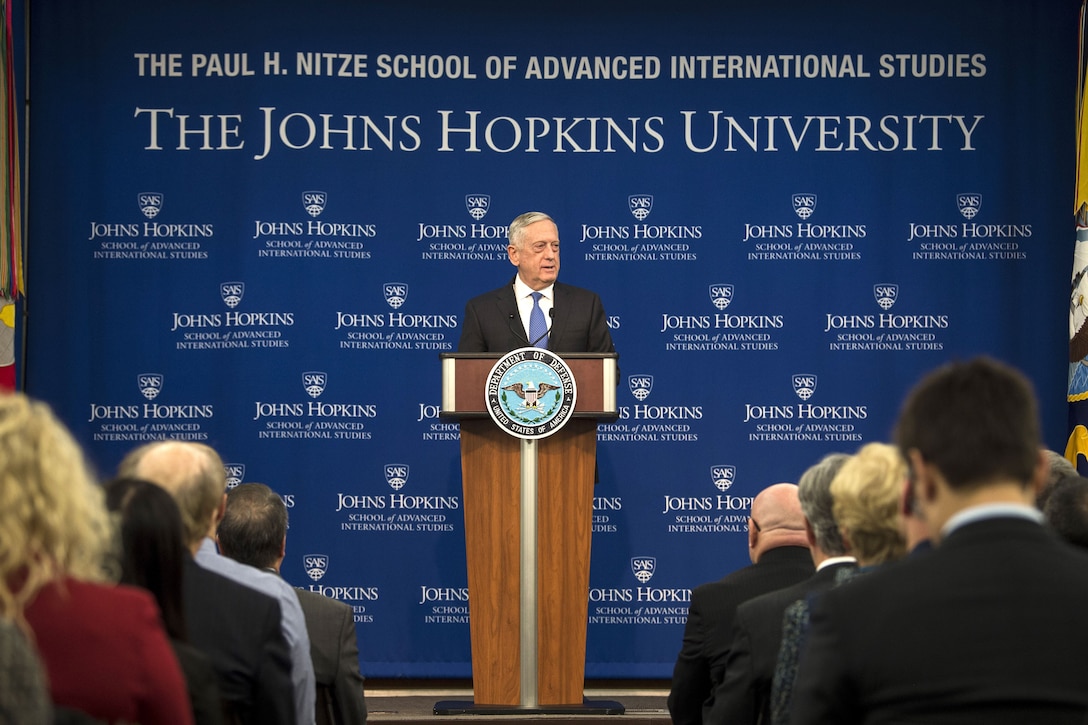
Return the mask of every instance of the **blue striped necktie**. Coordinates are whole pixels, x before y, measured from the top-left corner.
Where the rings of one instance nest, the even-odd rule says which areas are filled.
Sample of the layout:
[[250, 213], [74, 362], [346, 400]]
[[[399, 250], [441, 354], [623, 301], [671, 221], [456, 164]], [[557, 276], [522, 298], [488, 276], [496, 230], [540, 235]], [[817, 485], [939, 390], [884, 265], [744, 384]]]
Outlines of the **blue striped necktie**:
[[530, 314], [529, 327], [529, 334], [530, 344], [543, 348], [547, 348], [548, 344], [548, 332], [547, 323], [543, 311], [539, 305], [539, 301], [542, 296], [541, 292], [534, 292], [530, 295], [533, 297], [533, 306]]

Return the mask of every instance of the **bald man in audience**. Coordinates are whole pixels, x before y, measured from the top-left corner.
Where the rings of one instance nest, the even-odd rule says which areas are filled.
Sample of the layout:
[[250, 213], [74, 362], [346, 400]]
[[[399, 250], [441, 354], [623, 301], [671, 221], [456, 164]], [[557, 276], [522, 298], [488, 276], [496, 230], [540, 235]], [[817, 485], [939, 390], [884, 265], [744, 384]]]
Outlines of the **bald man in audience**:
[[722, 679], [726, 660], [730, 652], [734, 616], [740, 604], [762, 594], [795, 584], [812, 576], [814, 567], [806, 536], [805, 519], [798, 496], [797, 485], [780, 482], [765, 489], [754, 498], [748, 524], [748, 548], [751, 564], [717, 581], [701, 585], [693, 589], [680, 653], [675, 664], [668, 706], [674, 725], [702, 724], [703, 706]]

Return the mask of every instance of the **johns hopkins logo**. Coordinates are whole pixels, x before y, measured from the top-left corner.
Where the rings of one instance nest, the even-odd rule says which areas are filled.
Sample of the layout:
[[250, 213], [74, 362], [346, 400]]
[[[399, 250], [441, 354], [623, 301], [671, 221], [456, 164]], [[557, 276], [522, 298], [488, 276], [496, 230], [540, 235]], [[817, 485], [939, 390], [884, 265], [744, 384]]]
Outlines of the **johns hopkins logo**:
[[386, 301], [392, 309], [398, 309], [405, 303], [408, 292], [408, 285], [404, 283], [383, 283], [383, 294]]
[[978, 193], [962, 193], [957, 195], [957, 205], [960, 212], [965, 219], [970, 220], [974, 218], [981, 209], [982, 199], [982, 195]]
[[244, 481], [246, 468], [244, 464], [236, 463], [225, 463], [224, 467], [226, 475], [226, 484], [228, 489], [232, 489], [238, 486]]
[[792, 205], [795, 212], [801, 220], [809, 220], [815, 209], [817, 201], [817, 195], [809, 193], [798, 193], [792, 195]]
[[302, 380], [305, 391], [313, 398], [318, 398], [323, 392], [327, 384], [327, 373], [318, 371], [308, 371], [302, 373]]
[[155, 399], [160, 393], [162, 389], [164, 381], [164, 376], [159, 373], [143, 373], [138, 375], [138, 386], [141, 393], [149, 400]]
[[138, 205], [142, 213], [149, 219], [155, 218], [161, 210], [164, 200], [164, 194], [157, 192], [140, 192], [138, 195]]
[[485, 194], [468, 194], [465, 198], [466, 209], [474, 221], [481, 221], [486, 215], [489, 210], [490, 204], [490, 196]]
[[640, 584], [646, 584], [651, 580], [655, 572], [656, 565], [656, 561], [655, 557], [640, 556], [642, 557], [631, 557], [631, 570], [637, 580]]
[[573, 414], [576, 401], [576, 389], [571, 368], [557, 355], [543, 348], [525, 347], [508, 353], [496, 362], [486, 379], [486, 399], [488, 411], [494, 422], [513, 436], [525, 439], [538, 439], [551, 435], [561, 428]]
[[224, 282], [220, 284], [220, 292], [223, 302], [229, 307], [233, 309], [240, 303], [244, 295], [245, 284], [241, 282]]
[[873, 290], [876, 301], [882, 310], [886, 311], [891, 309], [894, 305], [897, 299], [898, 293], [898, 284], [875, 284]]
[[311, 554], [303, 556], [303, 565], [307, 574], [313, 581], [317, 581], [321, 580], [327, 571], [329, 563], [329, 556], [322, 554]]
[[716, 488], [723, 492], [728, 490], [733, 484], [735, 480], [736, 468], [732, 465], [713, 465], [711, 468], [711, 478]]
[[730, 304], [732, 300], [734, 292], [734, 286], [731, 284], [712, 284], [708, 287], [711, 300], [718, 310], [725, 310]]
[[794, 374], [792, 377], [792, 385], [794, 391], [801, 400], [805, 401], [809, 400], [814, 393], [817, 385], [817, 376], [810, 374]]
[[653, 383], [653, 375], [636, 374], [628, 376], [628, 381], [629, 389], [634, 398], [640, 402], [645, 401], [652, 391]]
[[406, 483], [409, 476], [409, 466], [406, 464], [385, 464], [384, 471], [385, 478], [387, 482], [395, 491], [399, 491]]
[[645, 220], [650, 214], [653, 204], [653, 196], [648, 194], [638, 194], [634, 195], [630, 195], [628, 200], [629, 204], [629, 209], [636, 220], [640, 222]]
[[303, 205], [308, 214], [313, 217], [318, 217], [323, 211], [327, 202], [327, 193], [323, 191], [303, 191], [302, 198]]

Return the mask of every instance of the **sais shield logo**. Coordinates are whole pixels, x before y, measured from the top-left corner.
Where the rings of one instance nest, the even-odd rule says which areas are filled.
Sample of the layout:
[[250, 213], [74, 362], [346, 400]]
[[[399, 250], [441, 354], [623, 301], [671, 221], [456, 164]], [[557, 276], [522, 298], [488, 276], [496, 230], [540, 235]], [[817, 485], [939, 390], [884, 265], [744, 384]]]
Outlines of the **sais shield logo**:
[[654, 574], [656, 566], [656, 561], [655, 557], [649, 557], [641, 556], [641, 557], [631, 557], [631, 568], [632, 572], [639, 583], [644, 584], [648, 583]]
[[138, 195], [138, 206], [142, 213], [149, 219], [153, 219], [158, 215], [162, 208], [164, 200], [164, 194], [157, 192], [140, 192]]
[[795, 212], [801, 220], [806, 220], [810, 218], [815, 209], [817, 201], [817, 195], [809, 193], [798, 193], [792, 195], [792, 205]]
[[302, 201], [305, 209], [308, 214], [313, 217], [318, 217], [324, 210], [327, 200], [327, 193], [323, 191], [312, 190], [302, 192]]
[[224, 467], [226, 474], [227, 489], [232, 489], [238, 486], [244, 481], [246, 468], [244, 464], [236, 463], [225, 463]]
[[486, 215], [489, 210], [490, 202], [490, 196], [486, 194], [468, 194], [465, 198], [466, 209], [473, 220], [478, 221], [482, 220]]
[[303, 556], [303, 566], [308, 576], [314, 581], [318, 581], [323, 578], [327, 571], [329, 563], [329, 556], [322, 554], [311, 554]]
[[898, 292], [898, 284], [891, 284], [884, 283], [874, 285], [873, 292], [877, 303], [882, 310], [886, 311], [892, 308], [897, 300]]
[[970, 220], [974, 218], [981, 209], [982, 199], [982, 195], [978, 193], [962, 193], [957, 195], [957, 205], [960, 212], [965, 219]]
[[405, 485], [409, 476], [409, 466], [406, 464], [397, 464], [386, 464], [384, 467], [384, 472], [387, 483], [395, 490], [398, 491]]
[[713, 465], [711, 468], [711, 478], [716, 488], [721, 491], [727, 491], [734, 483], [736, 471], [735, 466], [731, 465]]
[[628, 378], [629, 389], [634, 398], [642, 403], [651, 393], [653, 385], [653, 375], [637, 374], [639, 375], [630, 375]]
[[318, 371], [308, 371], [302, 373], [302, 380], [305, 391], [313, 398], [319, 397], [323, 392], [327, 383], [327, 373]]
[[719, 310], [725, 310], [730, 304], [732, 300], [734, 292], [734, 286], [731, 284], [712, 284], [708, 287], [711, 300], [715, 307]]
[[160, 393], [162, 389], [164, 381], [164, 376], [159, 373], [143, 373], [137, 375], [138, 381], [138, 387], [141, 393], [149, 400], [155, 399]]
[[629, 210], [637, 221], [644, 221], [650, 214], [653, 204], [653, 196], [648, 194], [638, 194], [636, 195], [630, 195], [628, 200], [629, 204]]
[[224, 282], [220, 284], [220, 293], [223, 301], [229, 308], [235, 308], [241, 301], [244, 295], [245, 284], [241, 282]]
[[810, 374], [794, 374], [792, 377], [792, 385], [794, 391], [801, 400], [806, 401], [814, 394], [817, 384], [817, 376]]
[[383, 283], [383, 294], [387, 303], [391, 308], [396, 309], [400, 308], [406, 300], [408, 292], [408, 285], [404, 283]]

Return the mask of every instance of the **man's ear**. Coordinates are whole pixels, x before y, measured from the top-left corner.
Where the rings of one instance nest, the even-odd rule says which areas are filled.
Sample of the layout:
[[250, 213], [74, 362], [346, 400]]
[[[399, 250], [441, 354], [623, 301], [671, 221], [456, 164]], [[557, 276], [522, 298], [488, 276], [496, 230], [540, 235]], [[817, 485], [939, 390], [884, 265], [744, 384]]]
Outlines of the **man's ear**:
[[923, 503], [933, 502], [937, 494], [936, 480], [932, 473], [930, 465], [924, 459], [918, 449], [911, 449], [908, 453], [908, 469], [915, 499]]

